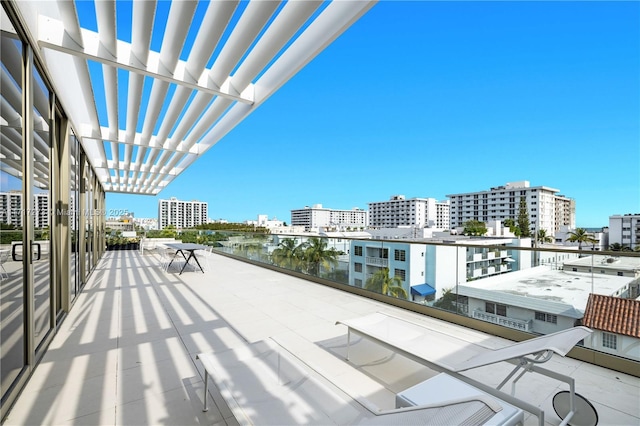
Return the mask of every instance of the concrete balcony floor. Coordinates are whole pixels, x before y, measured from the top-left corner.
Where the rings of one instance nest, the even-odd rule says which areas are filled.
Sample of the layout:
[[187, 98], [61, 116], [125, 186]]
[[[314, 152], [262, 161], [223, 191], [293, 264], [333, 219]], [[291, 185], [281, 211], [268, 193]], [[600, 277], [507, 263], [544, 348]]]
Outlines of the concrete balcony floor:
[[[334, 322], [381, 311], [420, 321], [464, 340], [494, 347], [506, 345], [506, 340], [409, 312], [375, 301], [213, 254], [206, 272], [187, 270], [181, 275], [174, 271], [162, 272], [158, 256], [152, 252], [115, 251], [106, 253], [52, 342], [46, 354], [6, 419], [5, 425], [65, 425], [69, 424], [130, 425], [222, 425], [238, 424], [214, 385], [210, 386], [208, 412], [203, 412], [203, 369], [195, 354], [232, 348], [267, 339], [274, 341], [305, 362], [318, 366], [327, 374], [352, 377], [351, 385], [384, 409], [394, 394], [436, 374], [412, 361], [388, 354], [371, 343], [357, 364], [345, 362], [346, 328]], [[575, 377], [577, 391], [591, 401], [598, 411], [600, 425], [640, 425], [640, 379], [579, 361], [555, 356], [545, 367]], [[544, 408], [547, 425], [557, 425], [560, 421], [549, 402], [561, 384], [528, 373], [519, 383], [517, 396]], [[476, 369], [468, 375], [495, 386], [512, 367], [507, 363]], [[536, 424], [537, 418], [527, 415], [524, 424]]]

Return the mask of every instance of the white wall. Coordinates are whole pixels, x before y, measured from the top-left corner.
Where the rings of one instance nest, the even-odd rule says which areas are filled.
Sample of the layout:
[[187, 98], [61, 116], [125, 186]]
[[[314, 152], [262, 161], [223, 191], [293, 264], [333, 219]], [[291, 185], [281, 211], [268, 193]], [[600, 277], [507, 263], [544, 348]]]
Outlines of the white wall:
[[594, 349], [603, 352], [624, 357], [638, 361], [640, 361], [640, 339], [633, 337], [616, 334], [617, 338], [617, 348], [616, 350], [602, 346], [602, 336], [603, 332], [600, 330], [593, 330], [593, 332], [589, 337], [585, 339], [585, 347]]

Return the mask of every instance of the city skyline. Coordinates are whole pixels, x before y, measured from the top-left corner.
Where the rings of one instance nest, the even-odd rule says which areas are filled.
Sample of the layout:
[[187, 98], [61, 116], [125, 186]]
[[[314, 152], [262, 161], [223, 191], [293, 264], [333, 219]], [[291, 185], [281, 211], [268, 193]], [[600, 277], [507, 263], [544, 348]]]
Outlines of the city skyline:
[[290, 211], [317, 204], [334, 209], [368, 208], [368, 203], [383, 201], [396, 194], [447, 201], [446, 194], [481, 191], [510, 182], [526, 180], [533, 186], [547, 186], [576, 201], [576, 226], [581, 227], [607, 227], [609, 216], [640, 212], [640, 133], [639, 118], [640, 32], [636, 18], [640, 6], [633, 2], [380, 2], [242, 123], [155, 197], [107, 193], [107, 209], [129, 209], [138, 217], [156, 217], [158, 200], [172, 198], [209, 202], [209, 218], [239, 222], [255, 219], [259, 213], [290, 222]]

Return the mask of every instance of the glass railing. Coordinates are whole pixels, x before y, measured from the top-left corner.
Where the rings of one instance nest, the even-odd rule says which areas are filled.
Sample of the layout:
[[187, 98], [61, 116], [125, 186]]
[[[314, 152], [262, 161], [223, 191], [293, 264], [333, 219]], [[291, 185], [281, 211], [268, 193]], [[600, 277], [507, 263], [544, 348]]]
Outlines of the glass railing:
[[584, 347], [640, 362], [639, 338], [625, 334], [613, 324], [603, 325], [602, 315], [619, 315], [620, 301], [635, 303], [640, 295], [640, 253], [590, 251], [591, 247], [576, 248], [559, 246], [532, 248], [530, 239], [496, 238], [492, 239], [458, 238], [453, 242], [334, 238], [321, 236], [254, 234], [224, 231], [201, 231], [197, 242], [213, 245], [215, 251], [258, 263], [341, 284], [347, 289], [364, 290], [397, 299], [511, 329], [536, 334], [546, 334], [583, 324], [595, 329], [590, 338], [583, 342]]

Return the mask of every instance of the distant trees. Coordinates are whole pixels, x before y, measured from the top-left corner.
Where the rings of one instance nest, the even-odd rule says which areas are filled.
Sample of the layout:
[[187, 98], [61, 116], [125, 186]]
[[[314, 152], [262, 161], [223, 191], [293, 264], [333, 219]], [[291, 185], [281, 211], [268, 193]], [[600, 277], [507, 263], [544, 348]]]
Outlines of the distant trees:
[[520, 197], [520, 201], [517, 220], [517, 231], [516, 236], [521, 237], [531, 237], [529, 215], [528, 208], [525, 197]]
[[512, 218], [506, 218], [504, 221], [504, 226], [509, 228], [509, 231], [513, 233], [517, 236], [519, 233], [519, 231], [517, 229], [516, 223], [514, 219]]
[[277, 265], [284, 268], [319, 276], [322, 269], [329, 271], [331, 267], [337, 265], [338, 256], [342, 253], [334, 248], [328, 248], [328, 244], [326, 239], [314, 237], [304, 243], [296, 244], [295, 240], [290, 238], [282, 240], [277, 249], [274, 250], [271, 256], [272, 261]]
[[168, 225], [161, 230], [151, 230], [147, 231], [146, 236], [148, 238], [175, 238], [177, 235], [177, 231], [175, 225]]
[[315, 237], [308, 240], [305, 246], [304, 251], [303, 258], [306, 264], [307, 272], [312, 275], [319, 276], [320, 268], [323, 267], [328, 270], [332, 266], [336, 266], [339, 253], [335, 248], [328, 248], [327, 240], [322, 238]]
[[594, 238], [593, 234], [588, 233], [585, 228], [578, 228], [574, 231], [571, 231], [567, 233], [570, 236], [564, 241], [573, 242], [578, 242], [578, 249], [581, 250], [583, 243], [591, 244], [595, 244], [599, 241]]
[[623, 244], [618, 243], [614, 243], [610, 245], [609, 246], [609, 250], [614, 251], [632, 251], [632, 249], [630, 247], [622, 245]]
[[195, 229], [202, 230], [216, 230], [237, 231], [241, 231], [259, 233], [269, 233], [269, 229], [262, 227], [254, 227], [256, 226], [240, 223], [208, 223], [204, 224], [196, 225]]
[[550, 237], [552, 236], [547, 235], [546, 230], [542, 229], [538, 231], [536, 235], [536, 242], [541, 244], [548, 243], [552, 243], [554, 242], [554, 238]]
[[482, 236], [487, 233], [487, 229], [485, 223], [480, 221], [474, 220], [468, 220], [464, 225], [463, 235], [474, 236]]
[[442, 297], [433, 303], [433, 307], [443, 309], [448, 311], [457, 312], [461, 313], [462, 311], [456, 303], [457, 301], [457, 295], [454, 293], [452, 288], [447, 289], [443, 289]]
[[298, 245], [294, 239], [287, 238], [281, 241], [276, 249], [272, 253], [272, 261], [277, 265], [284, 268], [296, 271], [300, 271], [303, 260], [303, 249], [301, 245]]
[[397, 276], [389, 277], [389, 268], [383, 268], [379, 270], [368, 279], [365, 285], [365, 289], [371, 290], [382, 294], [404, 299], [408, 299], [407, 291], [402, 286], [402, 280]]

